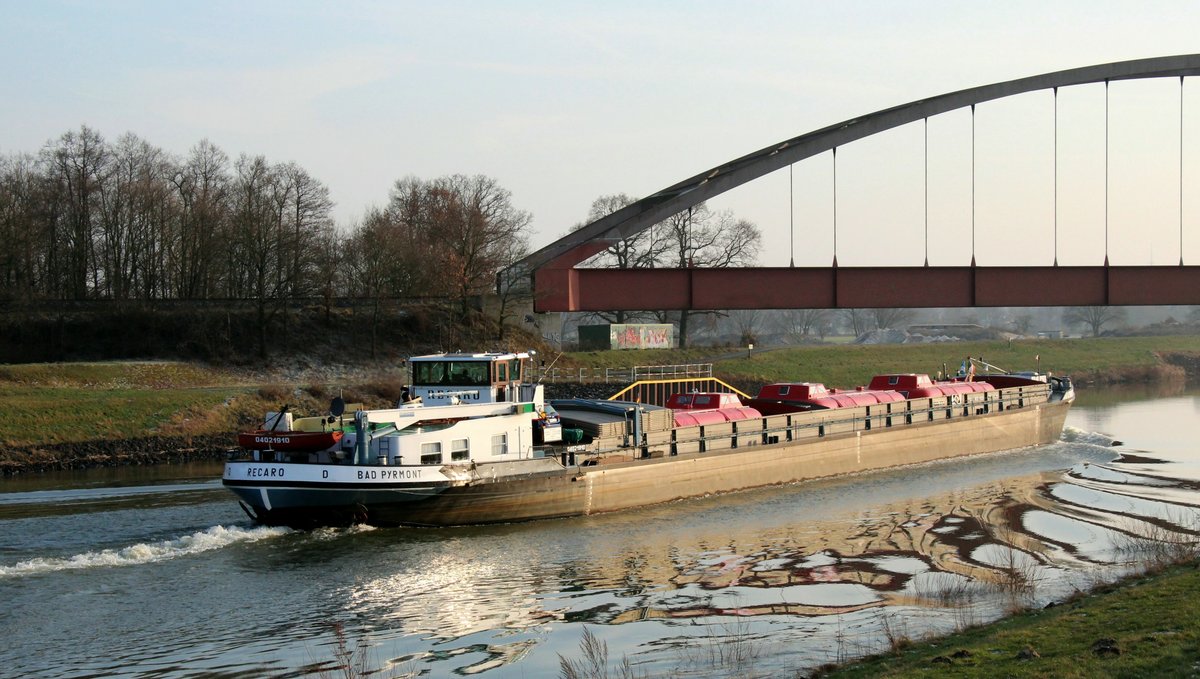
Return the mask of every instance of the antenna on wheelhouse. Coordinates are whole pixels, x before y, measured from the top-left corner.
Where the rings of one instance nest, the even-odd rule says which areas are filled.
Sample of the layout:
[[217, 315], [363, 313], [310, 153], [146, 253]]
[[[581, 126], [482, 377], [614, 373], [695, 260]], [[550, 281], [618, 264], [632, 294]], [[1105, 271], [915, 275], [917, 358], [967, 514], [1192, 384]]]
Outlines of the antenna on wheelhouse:
[[[564, 354], [560, 351], [557, 356], [553, 360], [550, 365], [540, 370], [539, 374], [539, 378], [537, 384], [542, 384], [545, 376], [548, 371], [553, 368], [554, 365], [557, 361]], [[531, 350], [531, 355], [534, 355], [536, 353]]]

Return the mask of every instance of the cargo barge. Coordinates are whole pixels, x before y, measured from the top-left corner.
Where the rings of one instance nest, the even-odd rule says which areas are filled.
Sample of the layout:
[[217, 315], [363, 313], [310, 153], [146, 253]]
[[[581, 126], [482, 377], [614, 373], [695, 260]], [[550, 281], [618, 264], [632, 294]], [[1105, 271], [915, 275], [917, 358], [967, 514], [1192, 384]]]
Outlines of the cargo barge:
[[935, 382], [923, 374], [880, 375], [866, 389], [838, 391], [809, 383], [767, 385], [757, 398], [742, 402], [726, 394], [683, 394], [672, 398], [673, 409], [628, 402], [571, 400], [546, 402], [542, 385], [524, 382], [531, 355], [527, 353], [455, 353], [411, 358], [412, 382], [395, 409], [369, 410], [335, 400], [327, 415], [297, 419], [286, 413], [268, 413], [263, 427], [239, 438], [243, 446], [225, 465], [223, 482], [257, 523], [303, 527], [352, 524], [436, 526], [509, 522], [610, 512], [686, 498], [1044, 444], [1058, 439], [1074, 394], [1068, 379], [1038, 375], [982, 375], [974, 381]]

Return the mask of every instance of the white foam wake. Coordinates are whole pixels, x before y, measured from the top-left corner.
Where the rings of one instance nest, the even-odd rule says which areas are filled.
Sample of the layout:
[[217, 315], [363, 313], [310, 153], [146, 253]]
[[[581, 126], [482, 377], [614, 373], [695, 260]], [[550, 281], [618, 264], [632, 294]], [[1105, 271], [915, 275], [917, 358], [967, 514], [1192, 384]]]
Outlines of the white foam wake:
[[1108, 448], [1114, 444], [1114, 440], [1111, 436], [1098, 432], [1090, 431], [1067, 425], [1063, 428], [1062, 440], [1071, 443], [1096, 446]]
[[119, 549], [110, 549], [83, 553], [64, 558], [34, 558], [9, 566], [0, 565], [0, 577], [21, 576], [66, 570], [135, 565], [168, 560], [218, 549], [241, 542], [253, 542], [291, 532], [287, 528], [264, 527], [249, 528], [229, 527], [218, 525], [197, 533], [155, 543], [140, 543]]

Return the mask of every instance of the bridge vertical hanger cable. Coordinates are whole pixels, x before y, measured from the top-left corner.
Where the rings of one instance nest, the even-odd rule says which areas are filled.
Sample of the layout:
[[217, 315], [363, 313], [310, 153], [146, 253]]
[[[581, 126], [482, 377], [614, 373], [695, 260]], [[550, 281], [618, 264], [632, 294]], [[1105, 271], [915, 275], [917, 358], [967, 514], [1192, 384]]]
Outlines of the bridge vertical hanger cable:
[[1109, 230], [1109, 116], [1109, 82], [1106, 78], [1105, 83], [1105, 199], [1104, 226], [1105, 230], [1104, 247], [1104, 266], [1109, 267], [1109, 252], [1108, 248]]
[[976, 206], [976, 153], [975, 112], [975, 104], [971, 104], [971, 109], [971, 265], [973, 268], [976, 264], [975, 250]]
[[1180, 257], [1179, 265], [1184, 267], [1183, 242], [1183, 170], [1184, 126], [1184, 76], [1180, 76], [1180, 111], [1179, 134], [1179, 248]]
[[929, 191], [928, 176], [928, 168], [929, 164], [928, 153], [928, 117], [924, 117], [924, 232], [924, 266], [929, 267], [928, 248], [928, 225], [929, 221], [928, 208], [928, 195]]
[[833, 188], [832, 192], [833, 204], [833, 267], [837, 268], [837, 147], [832, 148], [833, 173]]
[[1054, 245], [1053, 249], [1054, 255], [1053, 262], [1053, 266], [1058, 267], [1057, 250], [1058, 214], [1058, 110], [1057, 87], [1053, 88], [1054, 104], [1054, 152], [1053, 165], [1054, 183], [1053, 206], [1054, 213], [1053, 218]]
[[793, 175], [794, 163], [789, 165], [789, 220], [790, 242], [790, 261], [789, 266], [794, 268], [794, 180]]

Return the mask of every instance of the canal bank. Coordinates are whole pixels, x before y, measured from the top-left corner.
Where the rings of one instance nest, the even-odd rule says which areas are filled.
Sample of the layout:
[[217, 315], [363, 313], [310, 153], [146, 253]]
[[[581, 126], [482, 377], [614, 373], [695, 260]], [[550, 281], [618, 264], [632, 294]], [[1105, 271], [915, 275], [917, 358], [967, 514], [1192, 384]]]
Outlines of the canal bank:
[[[344, 395], [349, 402], [363, 400], [376, 407], [398, 398], [401, 371], [393, 367], [339, 369], [329, 366], [260, 376], [187, 363], [130, 362], [112, 363], [11, 365], [0, 368], [0, 411], [11, 415], [0, 426], [0, 475], [9, 476], [55, 470], [219, 460], [235, 445], [235, 432], [254, 426], [262, 413], [290, 403], [294, 412], [319, 412], [333, 395]], [[803, 346], [720, 360], [713, 364], [714, 373], [742, 390], [754, 394], [761, 384], [778, 381], [818, 381], [833, 386], [864, 384], [876, 373], [953, 371], [966, 355], [984, 358], [1009, 370], [1039, 369], [1072, 376], [1077, 385], [1101, 389], [1114, 384], [1179, 385], [1200, 379], [1200, 336], [998, 341], [915, 345]], [[695, 349], [574, 353], [564, 355], [558, 365], [596, 367], [702, 362]], [[547, 384], [549, 397], [606, 398], [624, 384]]]
[[844, 679], [887, 677], [979, 677], [983, 679], [1000, 676], [1098, 677], [1103, 676], [1144, 677], [1194, 676], [1200, 657], [1200, 576], [1193, 544], [1189, 555], [1179, 554], [1184, 562], [1098, 588], [1047, 608], [1021, 612], [1001, 621], [934, 640], [916, 642], [899, 636], [889, 652], [842, 666], [821, 668], [814, 676]]
[[121, 439], [100, 439], [77, 442], [9, 446], [0, 452], [0, 476], [12, 476], [47, 472], [112, 467], [180, 464], [225, 459], [233, 437], [223, 434], [192, 436], [151, 436]]

